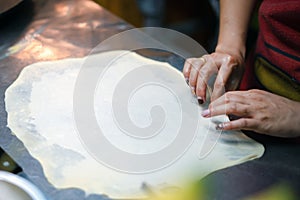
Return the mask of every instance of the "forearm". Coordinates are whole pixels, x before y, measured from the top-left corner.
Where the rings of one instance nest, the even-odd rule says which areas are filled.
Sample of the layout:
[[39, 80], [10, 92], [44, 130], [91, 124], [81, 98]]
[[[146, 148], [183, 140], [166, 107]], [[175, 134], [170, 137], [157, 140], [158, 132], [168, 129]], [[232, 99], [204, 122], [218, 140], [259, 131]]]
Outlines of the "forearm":
[[285, 126], [282, 131], [284, 135], [286, 135], [290, 137], [300, 137], [300, 102], [292, 101], [290, 102], [289, 102], [287, 107], [282, 109], [286, 109], [289, 111], [287, 115], [285, 116], [281, 116], [285, 122]]
[[219, 33], [218, 44], [215, 51], [230, 53], [231, 55], [235, 55], [245, 57], [245, 43], [247, 35], [248, 26], [254, 6], [255, 6], [256, 0], [220, 0], [220, 28]]

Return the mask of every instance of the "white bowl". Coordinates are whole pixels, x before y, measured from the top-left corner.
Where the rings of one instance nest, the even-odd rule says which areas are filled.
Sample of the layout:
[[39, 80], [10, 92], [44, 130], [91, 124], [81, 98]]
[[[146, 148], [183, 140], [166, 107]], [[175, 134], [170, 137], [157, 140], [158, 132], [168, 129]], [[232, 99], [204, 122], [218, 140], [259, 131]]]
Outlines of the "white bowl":
[[1, 190], [0, 200], [5, 199], [9, 199], [11, 200], [16, 199], [28, 200], [26, 199], [37, 200], [46, 200], [45, 196], [42, 193], [36, 186], [26, 179], [12, 173], [4, 171], [0, 171], [0, 192]]

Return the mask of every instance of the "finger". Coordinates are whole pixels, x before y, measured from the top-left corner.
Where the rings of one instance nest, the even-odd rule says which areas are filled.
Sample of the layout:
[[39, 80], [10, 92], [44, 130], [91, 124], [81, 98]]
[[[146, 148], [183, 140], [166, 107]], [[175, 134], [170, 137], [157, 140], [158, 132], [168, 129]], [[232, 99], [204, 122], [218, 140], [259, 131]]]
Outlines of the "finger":
[[231, 73], [232, 73], [232, 69], [233, 65], [229, 63], [232, 61], [230, 56], [225, 57], [227, 58], [223, 58], [224, 60], [222, 63], [220, 68], [216, 79], [214, 85], [213, 92], [211, 97], [211, 101], [213, 101], [224, 94], [226, 92], [225, 87], [226, 84], [229, 78]]
[[208, 82], [210, 78], [213, 74], [217, 73], [218, 70], [213, 60], [212, 60], [208, 56], [204, 57], [206, 62], [205, 63], [201, 68], [198, 73], [196, 89], [196, 93], [199, 103], [202, 101], [202, 103], [206, 101], [206, 93], [208, 86]]
[[191, 65], [191, 63], [194, 58], [190, 58], [186, 59], [186, 60], [184, 64], [183, 70], [183, 74], [188, 84], [188, 80], [190, 75]]
[[200, 59], [193, 59], [191, 62], [191, 66], [189, 80], [189, 84], [191, 88], [193, 91], [194, 93], [195, 91], [196, 86], [199, 70], [202, 66], [204, 63], [204, 61]]
[[248, 130], [255, 131], [259, 125], [259, 121], [249, 118], [241, 118], [236, 120], [222, 123], [218, 124], [216, 127], [217, 130]]
[[251, 99], [249, 99], [245, 91], [230, 91], [224, 94], [223, 95], [212, 102], [211, 102], [209, 106], [212, 107], [220, 106], [223, 105], [231, 103], [237, 103], [241, 104], [250, 105], [249, 100], [251, 103]]
[[229, 102], [231, 103], [227, 103], [215, 106], [209, 106], [209, 109], [203, 111], [202, 114], [203, 117], [211, 117], [221, 115], [234, 115], [242, 117], [249, 116], [249, 113], [251, 113], [251, 107], [248, 105], [241, 103], [233, 102]]

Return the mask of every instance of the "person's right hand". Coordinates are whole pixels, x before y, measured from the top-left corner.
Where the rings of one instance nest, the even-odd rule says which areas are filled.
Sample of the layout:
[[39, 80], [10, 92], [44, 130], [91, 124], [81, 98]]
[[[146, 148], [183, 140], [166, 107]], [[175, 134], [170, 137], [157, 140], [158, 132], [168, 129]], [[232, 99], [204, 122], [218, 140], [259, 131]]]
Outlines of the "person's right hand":
[[242, 91], [234, 91], [228, 92], [210, 104], [207, 110], [202, 111], [202, 117], [210, 117], [227, 114], [228, 115], [235, 116], [237, 119], [222, 123], [216, 126], [217, 129], [226, 130], [249, 130], [258, 133], [281, 137], [300, 137], [300, 123], [299, 125], [300, 117], [300, 102], [294, 101], [282, 96], [261, 90], [253, 89], [252, 90]]
[[225, 93], [225, 91], [231, 90], [235, 90], [238, 86], [241, 79], [244, 68], [244, 60], [243, 56], [234, 56], [227, 53], [221, 52], [214, 52], [214, 53], [202, 56], [201, 58], [188, 58], [185, 62], [183, 70], [184, 77], [186, 78], [187, 82], [191, 88], [192, 92], [196, 95], [200, 104], [206, 101], [206, 93], [208, 86], [208, 82], [212, 75], [217, 74], [214, 84], [213, 89], [211, 96], [211, 101], [213, 101]]

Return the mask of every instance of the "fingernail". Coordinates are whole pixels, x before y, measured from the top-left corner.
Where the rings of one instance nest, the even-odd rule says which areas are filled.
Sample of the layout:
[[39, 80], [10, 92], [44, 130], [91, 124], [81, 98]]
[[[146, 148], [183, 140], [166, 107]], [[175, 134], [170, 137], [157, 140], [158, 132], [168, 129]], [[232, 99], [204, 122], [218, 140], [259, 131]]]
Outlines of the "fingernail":
[[224, 128], [224, 124], [222, 123], [216, 125], [216, 130], [223, 130]]
[[195, 95], [196, 95], [195, 91], [195, 87], [191, 87], [192, 94]]
[[210, 115], [210, 111], [211, 110], [207, 109], [203, 111], [202, 114], [203, 117], [208, 117]]
[[189, 79], [187, 78], [185, 78], [186, 83], [189, 85]]
[[201, 97], [197, 97], [198, 101], [199, 104], [203, 104], [204, 102], [202, 98]]
[[225, 126], [228, 126], [228, 123], [224, 122], [225, 123], [221, 123], [217, 125], [216, 126], [216, 130], [223, 130], [227, 127]]

